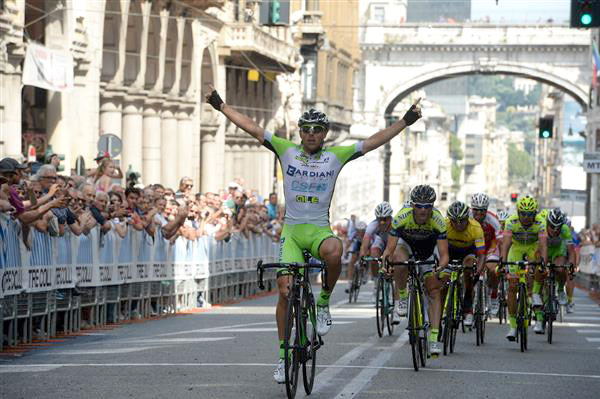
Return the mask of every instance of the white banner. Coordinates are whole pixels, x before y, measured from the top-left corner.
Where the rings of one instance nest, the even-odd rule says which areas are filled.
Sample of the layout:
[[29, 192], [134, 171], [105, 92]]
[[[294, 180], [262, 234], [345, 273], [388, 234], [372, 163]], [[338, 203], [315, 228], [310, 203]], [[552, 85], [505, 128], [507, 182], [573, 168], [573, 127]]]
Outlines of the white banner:
[[585, 172], [590, 173], [600, 173], [600, 152], [584, 152], [583, 167]]
[[29, 43], [26, 52], [22, 77], [22, 84], [29, 85], [59, 92], [68, 91], [73, 88], [74, 74], [74, 65], [73, 58], [68, 51], [50, 49], [42, 45], [34, 43]]

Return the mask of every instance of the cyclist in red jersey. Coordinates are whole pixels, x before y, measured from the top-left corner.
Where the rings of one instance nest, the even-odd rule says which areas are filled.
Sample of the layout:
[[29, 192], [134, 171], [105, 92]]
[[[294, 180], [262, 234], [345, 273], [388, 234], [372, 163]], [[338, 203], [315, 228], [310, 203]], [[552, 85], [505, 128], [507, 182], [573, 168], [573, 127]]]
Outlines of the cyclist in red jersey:
[[487, 277], [487, 281], [491, 299], [491, 315], [497, 314], [499, 307], [497, 298], [498, 290], [498, 277], [496, 273], [496, 268], [500, 253], [500, 244], [502, 243], [503, 233], [498, 217], [493, 213], [488, 211], [489, 203], [489, 197], [484, 193], [475, 193], [471, 199], [471, 214], [473, 218], [479, 222], [484, 232], [486, 259]]

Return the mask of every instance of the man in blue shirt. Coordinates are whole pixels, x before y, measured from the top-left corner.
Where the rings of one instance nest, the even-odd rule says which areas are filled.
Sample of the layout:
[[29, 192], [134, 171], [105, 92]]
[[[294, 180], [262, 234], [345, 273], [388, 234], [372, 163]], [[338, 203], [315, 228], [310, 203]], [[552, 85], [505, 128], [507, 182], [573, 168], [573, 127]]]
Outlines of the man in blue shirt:
[[267, 206], [268, 215], [270, 221], [277, 218], [278, 212], [277, 202], [278, 198], [276, 193], [270, 193], [269, 198], [269, 202]]

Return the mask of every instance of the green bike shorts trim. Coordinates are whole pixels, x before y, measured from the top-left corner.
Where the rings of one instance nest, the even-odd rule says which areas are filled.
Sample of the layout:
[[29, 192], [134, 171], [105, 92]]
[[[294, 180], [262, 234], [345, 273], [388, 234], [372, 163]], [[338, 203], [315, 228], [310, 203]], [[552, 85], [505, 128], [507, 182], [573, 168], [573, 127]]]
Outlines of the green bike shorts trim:
[[[539, 258], [538, 249], [538, 242], [527, 245], [516, 245], [513, 243], [510, 248], [507, 260], [510, 262], [516, 262], [523, 261], [525, 257], [531, 261], [535, 261]], [[514, 278], [518, 277], [517, 273], [518, 265], [509, 265], [509, 277]]]
[[[319, 259], [319, 249], [321, 245], [326, 239], [331, 238], [339, 239], [332, 231], [330, 226], [319, 226], [311, 224], [299, 224], [293, 225], [285, 224], [283, 228], [280, 240], [279, 258], [279, 262], [284, 263], [304, 263], [305, 261], [303, 254], [303, 250], [309, 251], [312, 256]], [[277, 270], [277, 277], [288, 274], [288, 268], [281, 268]]]
[[561, 241], [561, 244], [557, 246], [548, 246], [548, 258], [550, 262], [554, 262], [557, 258], [562, 257], [566, 257], [567, 255], [567, 246], [565, 242], [566, 241]]

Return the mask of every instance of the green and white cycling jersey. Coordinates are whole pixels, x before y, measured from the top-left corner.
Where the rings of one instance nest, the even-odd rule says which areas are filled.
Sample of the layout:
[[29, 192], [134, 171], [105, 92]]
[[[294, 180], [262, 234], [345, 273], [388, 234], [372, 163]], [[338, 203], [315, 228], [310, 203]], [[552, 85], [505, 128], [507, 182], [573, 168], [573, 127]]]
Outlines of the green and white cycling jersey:
[[548, 232], [547, 236], [548, 248], [548, 258], [552, 263], [556, 258], [566, 256], [567, 254], [567, 247], [574, 245], [570, 229], [566, 224], [562, 224], [559, 234], [553, 238]]
[[362, 156], [363, 141], [358, 142], [349, 146], [337, 146], [322, 148], [317, 154], [308, 154], [303, 151], [303, 147], [288, 140], [276, 136], [270, 132], [265, 131], [263, 145], [275, 153], [281, 164], [283, 175], [283, 183], [286, 209], [285, 218], [285, 223], [290, 225], [305, 224], [312, 224], [318, 226], [329, 226], [329, 210], [337, 178], [344, 165], [350, 161]]

